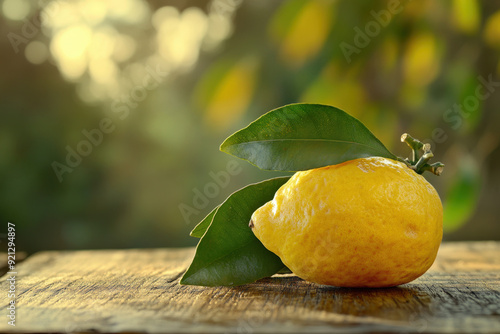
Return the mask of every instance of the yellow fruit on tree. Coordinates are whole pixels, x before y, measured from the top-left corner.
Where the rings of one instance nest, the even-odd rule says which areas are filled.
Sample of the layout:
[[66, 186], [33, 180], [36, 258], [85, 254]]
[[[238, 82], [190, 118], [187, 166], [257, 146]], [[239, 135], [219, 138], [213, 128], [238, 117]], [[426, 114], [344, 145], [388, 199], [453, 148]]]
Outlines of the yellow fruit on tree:
[[278, 255], [286, 266], [299, 277], [317, 283], [345, 287], [389, 287], [409, 282], [424, 274], [434, 261], [442, 238], [442, 226], [443, 210], [439, 196], [431, 184], [404, 163], [380, 157], [371, 157], [352, 160], [339, 164], [297, 173], [275, 193], [274, 199], [254, 212], [250, 225], [254, 233], [266, 248]]

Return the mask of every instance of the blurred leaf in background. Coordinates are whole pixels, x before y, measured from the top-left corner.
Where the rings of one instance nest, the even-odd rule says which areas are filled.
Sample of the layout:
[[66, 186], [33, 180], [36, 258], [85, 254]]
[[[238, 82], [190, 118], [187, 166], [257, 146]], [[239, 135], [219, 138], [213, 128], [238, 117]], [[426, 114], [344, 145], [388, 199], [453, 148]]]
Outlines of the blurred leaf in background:
[[248, 56], [235, 62], [224, 62], [212, 66], [202, 79], [197, 90], [197, 99], [201, 108], [204, 110], [206, 120], [208, 126], [215, 129], [220, 132], [226, 133], [230, 127], [240, 120], [242, 116], [249, 106], [253, 95], [257, 79], [257, 60]]
[[474, 212], [479, 198], [481, 183], [480, 170], [471, 156], [466, 156], [461, 159], [459, 167], [451, 182], [447, 191], [447, 199], [444, 206], [444, 232], [451, 232], [456, 230], [471, 218]]
[[454, 26], [457, 30], [467, 34], [473, 35], [476, 34], [479, 28], [481, 19], [480, 11], [480, 7], [478, 1], [476, 0], [463, 1], [459, 0], [453, 0], [452, 11], [452, 18]]
[[280, 55], [282, 60], [294, 68], [299, 67], [316, 55], [324, 46], [327, 37], [331, 30], [335, 12], [335, 2], [323, 0], [315, 1], [309, 1], [294, 0], [286, 2], [282, 5], [274, 16], [270, 26], [270, 32], [273, 39], [280, 47]]

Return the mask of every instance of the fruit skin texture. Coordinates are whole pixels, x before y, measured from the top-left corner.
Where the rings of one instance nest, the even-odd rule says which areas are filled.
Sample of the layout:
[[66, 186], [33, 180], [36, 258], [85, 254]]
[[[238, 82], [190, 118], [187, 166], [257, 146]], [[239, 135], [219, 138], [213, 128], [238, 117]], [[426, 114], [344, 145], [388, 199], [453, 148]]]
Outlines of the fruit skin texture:
[[292, 178], [277, 191], [273, 199], [253, 213], [251, 223], [253, 232], [266, 248], [278, 255], [286, 266], [299, 277], [315, 283], [345, 287], [389, 287], [409, 282], [424, 274], [434, 261], [442, 238], [443, 209], [439, 196], [430, 183], [401, 162], [379, 157], [354, 159], [341, 164], [295, 173]]

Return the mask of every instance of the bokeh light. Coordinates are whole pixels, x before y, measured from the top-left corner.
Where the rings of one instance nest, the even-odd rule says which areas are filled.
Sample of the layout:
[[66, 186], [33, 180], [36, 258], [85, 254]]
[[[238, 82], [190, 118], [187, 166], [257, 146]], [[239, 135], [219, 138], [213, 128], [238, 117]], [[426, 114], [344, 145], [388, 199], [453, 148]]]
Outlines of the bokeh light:
[[14, 20], [22, 20], [27, 17], [29, 13], [31, 8], [30, 4], [28, 0], [4, 0], [2, 4], [2, 10], [3, 14], [7, 19]]
[[32, 41], [26, 46], [25, 51], [25, 56], [28, 61], [33, 64], [37, 65], [41, 64], [45, 61], [46, 61], [49, 55], [49, 51], [45, 44], [39, 41]]

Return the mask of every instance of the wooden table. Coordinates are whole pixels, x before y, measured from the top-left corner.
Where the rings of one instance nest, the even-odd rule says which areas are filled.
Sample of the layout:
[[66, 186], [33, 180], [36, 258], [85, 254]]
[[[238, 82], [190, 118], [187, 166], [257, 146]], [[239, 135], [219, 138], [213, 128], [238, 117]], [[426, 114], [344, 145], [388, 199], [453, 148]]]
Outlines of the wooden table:
[[0, 282], [0, 332], [134, 332], [149, 333], [172, 332], [234, 333], [362, 333], [367, 332], [414, 333], [500, 333], [500, 242], [472, 242], [467, 243], [446, 243], [442, 245], [436, 262], [426, 274], [414, 282], [393, 288], [377, 289], [351, 289], [322, 286], [306, 282], [292, 275], [278, 276], [243, 286], [214, 288], [178, 285], [179, 279], [193, 256], [194, 249], [171, 249], [41, 252], [31, 256], [17, 266], [16, 295], [16, 327], [7, 325], [8, 285], [5, 274]]

